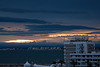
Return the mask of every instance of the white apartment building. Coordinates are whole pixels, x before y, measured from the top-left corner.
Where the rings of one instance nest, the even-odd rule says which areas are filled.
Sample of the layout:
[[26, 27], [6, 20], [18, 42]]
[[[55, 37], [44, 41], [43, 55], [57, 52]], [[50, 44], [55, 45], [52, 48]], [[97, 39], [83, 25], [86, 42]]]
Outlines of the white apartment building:
[[68, 67], [72, 66], [71, 61], [72, 63], [72, 59], [76, 64], [75, 65], [79, 67], [85, 67], [89, 65], [90, 65], [91, 62], [92, 67], [98, 67], [96, 66], [100, 64], [98, 64], [100, 60], [100, 53], [96, 53], [95, 50], [95, 45], [92, 41], [88, 40], [88, 37], [84, 36], [83, 38], [83, 36], [80, 38], [81, 37], [75, 38], [72, 40], [64, 42], [64, 60], [66, 64], [67, 67]]
[[[85, 53], [87, 54], [84, 53], [80, 54], [82, 53], [78, 53], [74, 54], [76, 53], [72, 53], [71, 52], [70, 57], [71, 55], [70, 60], [75, 60], [73, 61], [77, 62], [76, 65], [78, 67], [88, 67], [88, 65], [92, 66], [93, 67], [100, 67], [100, 53], [93, 52], [91, 53]], [[72, 61], [70, 61], [70, 62], [71, 62]]]

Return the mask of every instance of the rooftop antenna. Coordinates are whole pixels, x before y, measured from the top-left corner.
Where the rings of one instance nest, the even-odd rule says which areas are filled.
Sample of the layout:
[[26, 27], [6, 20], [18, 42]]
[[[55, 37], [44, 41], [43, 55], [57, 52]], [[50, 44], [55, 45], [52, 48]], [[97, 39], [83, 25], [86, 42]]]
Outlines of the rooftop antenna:
[[93, 37], [92, 41], [94, 41], [94, 38], [95, 40], [98, 36], [95, 34], [96, 35], [91, 37]]
[[36, 40], [36, 43], [38, 43], [38, 40]]
[[97, 37], [97, 35], [95, 33], [94, 39], [98, 38]]
[[64, 37], [64, 43], [65, 41], [65, 35]]
[[87, 35], [83, 35], [83, 39], [86, 40], [90, 39], [89, 38], [88, 33]]

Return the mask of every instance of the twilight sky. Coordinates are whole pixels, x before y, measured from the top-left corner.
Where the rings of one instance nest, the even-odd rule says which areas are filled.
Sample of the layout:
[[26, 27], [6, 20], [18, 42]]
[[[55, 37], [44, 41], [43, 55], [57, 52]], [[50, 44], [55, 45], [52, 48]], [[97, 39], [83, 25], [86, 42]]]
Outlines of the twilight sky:
[[[87, 34], [90, 36], [95, 36], [95, 34], [98, 36], [100, 36], [100, 0], [0, 0], [0, 42], [2, 42], [10, 40], [29, 40], [42, 41], [46, 40], [48, 42], [63, 42], [63, 37], [58, 37], [61, 36], [65, 36], [69, 35], [72, 36], [78, 34], [82, 34], [86, 35]], [[91, 38], [89, 38], [96, 41], [100, 41], [100, 37], [95, 38], [97, 39]], [[66, 39], [68, 39], [67, 37]]]

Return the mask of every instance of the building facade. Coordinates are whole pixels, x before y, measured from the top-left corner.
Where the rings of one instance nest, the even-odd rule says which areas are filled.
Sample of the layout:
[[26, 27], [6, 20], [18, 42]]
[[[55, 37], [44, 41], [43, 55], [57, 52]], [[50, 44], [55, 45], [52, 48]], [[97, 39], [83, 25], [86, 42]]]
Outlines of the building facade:
[[[82, 35], [81, 39], [79, 36], [79, 38], [75, 38], [69, 41], [65, 41], [64, 44], [64, 60], [67, 67], [69, 67], [73, 65], [71, 62], [72, 62], [72, 60], [77, 63], [75, 65], [80, 67], [81, 65], [81, 67], [84, 66], [82, 67], [89, 65], [87, 64], [91, 62], [95, 64], [93, 66], [97, 65], [93, 62], [99, 62], [100, 58], [99, 60], [100, 56], [100, 53], [93, 53], [95, 50], [95, 45], [92, 41], [88, 40], [88, 37], [83, 37]], [[92, 59], [88, 59], [88, 55], [90, 58], [90, 55]], [[81, 60], [80, 64], [78, 61], [80, 61]], [[97, 58], [99, 59], [94, 59]]]
[[100, 53], [92, 52], [93, 53], [88, 53], [84, 54], [86, 53], [80, 54], [82, 53], [78, 53], [74, 54], [76, 53], [72, 53], [71, 52], [70, 57], [71, 55], [70, 60], [74, 60], [76, 63], [77, 61], [76, 66], [79, 67], [89, 67], [87, 66], [94, 67], [100, 67]]

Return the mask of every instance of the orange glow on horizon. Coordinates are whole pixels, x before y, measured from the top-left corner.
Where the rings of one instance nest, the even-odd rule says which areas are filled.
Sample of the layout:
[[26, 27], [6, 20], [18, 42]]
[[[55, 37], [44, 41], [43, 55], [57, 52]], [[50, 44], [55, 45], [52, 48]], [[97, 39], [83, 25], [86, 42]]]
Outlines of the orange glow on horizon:
[[34, 40], [11, 40], [7, 41], [4, 42], [8, 43], [27, 43], [34, 42]]
[[40, 39], [30, 40], [19, 39], [13, 40], [3, 41], [6, 43], [30, 43], [35, 41], [36, 42], [40, 42], [46, 40], [51, 40], [53, 39], [45, 38], [44, 39]]
[[50, 37], [54, 37], [65, 36], [69, 36], [80, 35], [88, 35], [86, 34], [52, 34], [48, 36]]
[[69, 36], [80, 35], [85, 35], [92, 36], [96, 36], [94, 35], [100, 36], [100, 34], [50, 34], [49, 37], [56, 37], [65, 36]]
[[[27, 39], [29, 38], [28, 36], [25, 40], [25, 38], [21, 39], [17, 38], [19, 39], [15, 38], [17, 39], [13, 40], [12, 39], [10, 40], [11, 39], [3, 41], [1, 42], [10, 43], [29, 43], [34, 42], [34, 41], [38, 43], [39, 42], [45, 41], [46, 39], [46, 42], [58, 42], [56, 43], [61, 42], [65, 41], [64, 40], [64, 37], [66, 37], [66, 40], [70, 40], [74, 35], [82, 35], [80, 36], [84, 35], [88, 36], [87, 35], [89, 36], [89, 40], [100, 41], [100, 34], [63, 34], [57, 33], [59, 34], [55, 33], [57, 34], [50, 34], [44, 38], [40, 37], [42, 38], [37, 37], [39, 38], [35, 38]], [[95, 38], [95, 36], [96, 36], [96, 37]]]

